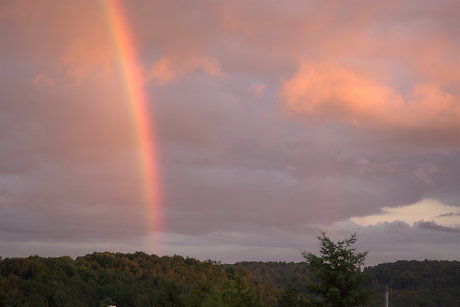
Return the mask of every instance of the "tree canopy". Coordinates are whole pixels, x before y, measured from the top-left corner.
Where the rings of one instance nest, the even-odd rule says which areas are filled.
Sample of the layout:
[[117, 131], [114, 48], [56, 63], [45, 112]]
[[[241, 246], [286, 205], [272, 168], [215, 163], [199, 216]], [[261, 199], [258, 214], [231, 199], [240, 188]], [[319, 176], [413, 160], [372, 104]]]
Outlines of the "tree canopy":
[[201, 261], [191, 258], [148, 255], [140, 252], [132, 254], [106, 253], [95, 253], [73, 259], [69, 257], [49, 258], [34, 256], [26, 258], [8, 258], [0, 261], [0, 306], [52, 307], [63, 306], [92, 306], [96, 307], [112, 305], [121, 306], [157, 306], [202, 307], [206, 306], [221, 307], [244, 306], [251, 307], [276, 305], [277, 297], [270, 286], [261, 286], [253, 281], [250, 275], [242, 267], [225, 267], [213, 261]]
[[308, 265], [310, 271], [316, 280], [308, 285], [308, 289], [312, 296], [313, 301], [322, 306], [335, 307], [359, 306], [367, 303], [369, 296], [363, 285], [366, 281], [365, 276], [361, 270], [368, 252], [367, 251], [358, 253], [353, 245], [357, 242], [357, 234], [355, 233], [341, 241], [333, 242], [323, 231], [318, 238], [320, 242], [320, 257], [310, 252], [304, 252], [303, 255]]
[[[203, 261], [179, 256], [163, 257], [138, 252], [131, 254], [95, 253], [73, 259], [69, 257], [49, 258], [35, 256], [24, 258], [0, 258], [0, 307], [20, 307], [92, 306], [96, 307], [112, 305], [119, 306], [181, 306], [185, 307], [202, 306], [223, 307], [244, 306], [297, 307], [311, 306], [311, 295], [306, 291], [305, 284], [319, 280], [305, 263], [265, 262], [244, 262], [231, 265], [210, 261]], [[415, 307], [420, 306], [440, 307], [447, 306], [460, 306], [460, 261], [412, 261], [389, 263], [364, 268], [370, 280], [364, 286], [373, 294], [372, 301], [366, 306], [384, 306], [384, 286], [391, 287], [390, 296], [391, 306]]]

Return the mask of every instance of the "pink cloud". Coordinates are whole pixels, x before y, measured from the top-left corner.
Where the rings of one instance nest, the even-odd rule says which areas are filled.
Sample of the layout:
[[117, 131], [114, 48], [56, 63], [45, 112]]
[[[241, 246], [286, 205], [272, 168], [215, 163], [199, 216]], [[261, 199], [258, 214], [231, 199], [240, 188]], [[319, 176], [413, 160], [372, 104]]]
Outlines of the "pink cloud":
[[343, 65], [319, 62], [303, 62], [296, 73], [290, 78], [283, 82], [280, 94], [287, 108], [296, 113], [300, 113], [312, 116], [318, 116], [329, 121], [339, 121], [362, 127], [390, 129], [406, 128], [413, 129], [428, 127], [451, 130], [460, 128], [460, 99], [452, 93], [444, 89], [436, 82], [416, 84], [412, 86], [408, 94], [404, 94], [372, 75]]
[[265, 90], [266, 90], [266, 84], [260, 83], [253, 83], [255, 84], [251, 84], [248, 90], [251, 94], [255, 96], [259, 96], [263, 95]]
[[224, 77], [221, 67], [221, 64], [213, 57], [208, 56], [186, 57], [174, 57], [164, 56], [154, 62], [150, 70], [147, 75], [147, 79], [154, 79], [158, 84], [163, 85], [174, 80], [176, 80], [189, 73], [196, 70], [200, 70], [209, 75], [221, 78]]
[[48, 76], [44, 73], [42, 72], [34, 77], [32, 81], [33, 84], [37, 86], [49, 86], [54, 85], [55, 81], [52, 77]]

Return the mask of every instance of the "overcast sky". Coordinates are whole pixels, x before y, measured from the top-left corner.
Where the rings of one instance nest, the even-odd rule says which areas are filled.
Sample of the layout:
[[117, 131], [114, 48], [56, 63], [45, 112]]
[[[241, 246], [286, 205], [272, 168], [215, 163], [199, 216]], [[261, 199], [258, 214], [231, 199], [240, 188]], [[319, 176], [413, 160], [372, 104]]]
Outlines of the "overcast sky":
[[369, 250], [368, 265], [402, 259], [460, 259], [460, 1], [402, 1], [122, 1], [123, 14], [131, 30], [154, 129], [162, 212], [161, 244], [151, 238], [160, 235], [151, 231], [142, 196], [143, 183], [139, 163], [139, 145], [133, 138], [133, 122], [118, 65], [122, 59], [114, 49], [105, 9], [99, 1], [41, 0], [37, 1], [5, 0], [0, 2], [0, 257], [38, 255], [48, 256], [79, 255], [95, 251], [144, 251], [149, 253], [174, 254], [230, 262], [249, 260], [301, 261], [303, 250], [318, 251], [317, 236], [322, 229], [336, 240], [358, 231], [359, 249]]

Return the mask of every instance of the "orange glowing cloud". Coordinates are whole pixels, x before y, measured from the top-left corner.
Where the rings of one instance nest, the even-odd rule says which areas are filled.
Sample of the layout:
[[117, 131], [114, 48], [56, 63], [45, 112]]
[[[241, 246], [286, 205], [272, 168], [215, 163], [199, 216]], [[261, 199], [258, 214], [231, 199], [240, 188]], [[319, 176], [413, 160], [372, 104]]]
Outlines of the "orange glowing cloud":
[[110, 71], [110, 66], [115, 56], [113, 51], [110, 47], [110, 43], [107, 39], [107, 35], [88, 35], [92, 31], [87, 31], [84, 38], [78, 38], [71, 42], [69, 48], [62, 56], [60, 60], [65, 68], [66, 74], [67, 77], [79, 80], [85, 77], [90, 70], [96, 67], [96, 68], [103, 67], [105, 71]]
[[173, 58], [168, 56], [164, 56], [154, 62], [148, 75], [148, 79], [154, 79], [158, 84], [163, 85], [171, 81], [176, 80], [185, 75], [195, 70], [200, 70], [211, 76], [222, 77], [224, 76], [221, 69], [221, 65], [214, 57], [202, 56], [185, 58]]
[[460, 101], [458, 97], [446, 90], [436, 83], [423, 83], [413, 85], [407, 94], [401, 93], [391, 86], [366, 73], [336, 64], [303, 62], [300, 66], [297, 73], [283, 83], [280, 94], [287, 108], [295, 113], [318, 116], [328, 120], [345, 122], [357, 126], [388, 128], [414, 128], [427, 127], [456, 129], [460, 128]]

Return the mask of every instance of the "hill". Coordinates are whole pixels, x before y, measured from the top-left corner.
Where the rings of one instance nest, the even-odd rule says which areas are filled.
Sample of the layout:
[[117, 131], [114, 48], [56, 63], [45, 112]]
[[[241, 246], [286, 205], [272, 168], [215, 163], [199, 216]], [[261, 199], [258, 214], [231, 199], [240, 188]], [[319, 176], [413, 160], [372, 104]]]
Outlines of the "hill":
[[[308, 306], [308, 296], [304, 285], [312, 280], [305, 263], [265, 262], [243, 262], [232, 265], [221, 264], [210, 260], [204, 261], [178, 256], [167, 256], [161, 257], [138, 252], [132, 254], [112, 253], [95, 253], [73, 259], [69, 257], [49, 258], [34, 256], [23, 258], [0, 258], [0, 307], [19, 306], [41, 307], [64, 306], [105, 306], [111, 305], [122, 306], [234, 306]], [[400, 261], [382, 264], [364, 269], [369, 281], [366, 287], [373, 293], [373, 300], [370, 306], [383, 306], [384, 286], [391, 287], [391, 307], [432, 306], [460, 306], [460, 261], [427, 261]]]
[[[432, 260], [418, 261], [413, 260], [382, 264], [365, 268], [364, 272], [368, 275], [369, 281], [367, 287], [373, 294], [373, 300], [371, 306], [384, 306], [384, 286], [389, 286], [391, 290], [390, 295], [392, 307], [433, 306], [443, 307], [448, 306], [460, 306], [460, 261], [436, 261]], [[235, 264], [246, 269], [256, 281], [270, 283], [286, 291], [291, 284], [299, 294], [306, 295], [305, 284], [313, 280], [305, 263], [263, 262], [243, 262]]]
[[224, 267], [213, 261], [200, 261], [179, 256], [163, 257], [138, 252], [131, 254], [95, 253], [73, 259], [69, 257], [49, 258], [34, 256], [26, 258], [8, 258], [0, 261], [0, 306], [24, 306], [37, 307], [68, 306], [91, 306], [95, 307], [113, 305], [122, 306], [273, 306], [277, 304], [276, 289], [254, 282], [244, 269], [236, 267]]

